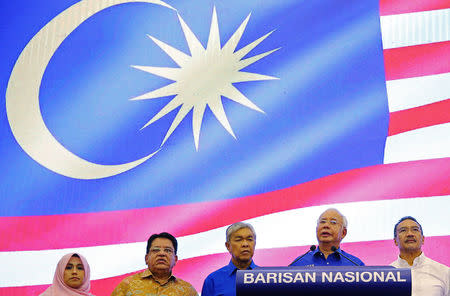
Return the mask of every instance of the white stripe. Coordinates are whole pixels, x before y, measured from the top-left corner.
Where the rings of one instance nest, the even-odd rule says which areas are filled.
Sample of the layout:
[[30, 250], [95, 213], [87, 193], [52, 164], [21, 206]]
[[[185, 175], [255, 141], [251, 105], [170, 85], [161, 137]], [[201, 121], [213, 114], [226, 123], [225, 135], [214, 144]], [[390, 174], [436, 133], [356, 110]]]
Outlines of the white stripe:
[[450, 73], [446, 73], [442, 74], [418, 77], [388, 81], [386, 82], [388, 98], [389, 111], [393, 112], [421, 106], [436, 102], [450, 98]]
[[384, 49], [403, 47], [436, 42], [449, 41], [450, 39], [450, 9], [444, 9], [440, 10], [428, 11], [384, 16], [380, 17], [383, 46]]
[[387, 137], [385, 149], [384, 160], [384, 164], [427, 159], [450, 157], [450, 123], [437, 125], [410, 131], [393, 136]]
[[[315, 243], [315, 231], [316, 219], [326, 208], [333, 207], [339, 208], [347, 217], [349, 221], [349, 230], [345, 242], [367, 241], [392, 239], [392, 227], [400, 217], [408, 215], [416, 216], [426, 230], [426, 236], [437, 236], [450, 235], [450, 224], [442, 222], [442, 217], [446, 217], [450, 202], [449, 196], [432, 197], [347, 203], [296, 209], [268, 215], [248, 220], [255, 228], [257, 235], [257, 248], [272, 248], [303, 245], [309, 245]], [[0, 253], [0, 287], [46, 284], [51, 282], [55, 266], [57, 262], [63, 254], [73, 251], [77, 251], [86, 256], [91, 267], [92, 278], [97, 279], [116, 276], [145, 268], [144, 258], [145, 243], [136, 243], [72, 249], [40, 251], [5, 252]], [[225, 238], [225, 226], [214, 230], [179, 238], [179, 260], [203, 255], [227, 252], [224, 246]]]

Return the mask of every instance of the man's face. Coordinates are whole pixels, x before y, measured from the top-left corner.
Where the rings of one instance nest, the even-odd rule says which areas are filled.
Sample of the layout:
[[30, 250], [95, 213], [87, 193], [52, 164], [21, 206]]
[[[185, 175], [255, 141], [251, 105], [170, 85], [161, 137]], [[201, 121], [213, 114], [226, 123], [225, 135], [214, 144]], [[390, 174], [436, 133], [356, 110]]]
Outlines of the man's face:
[[145, 257], [149, 270], [153, 273], [165, 273], [170, 274], [174, 265], [176, 264], [178, 258], [175, 254], [174, 247], [170, 239], [165, 238], [155, 238], [151, 244], [149, 252]]
[[394, 240], [395, 243], [399, 248], [401, 252], [411, 252], [420, 251], [422, 246], [424, 242], [424, 238], [421, 232], [420, 226], [414, 221], [409, 219], [406, 219], [400, 223], [397, 227], [396, 232], [396, 237]]
[[343, 219], [341, 215], [337, 211], [333, 210], [327, 210], [319, 217], [316, 229], [316, 234], [319, 244], [322, 243], [332, 244], [336, 247], [339, 247], [339, 245], [342, 240], [346, 235], [347, 229], [343, 227]]
[[254, 253], [256, 241], [253, 232], [248, 228], [242, 228], [232, 234], [230, 238], [230, 241], [225, 243], [227, 249], [231, 255], [233, 263], [246, 263], [251, 261]]
[[77, 289], [82, 285], [84, 279], [85, 273], [83, 264], [79, 257], [73, 256], [72, 256], [67, 264], [65, 268], [63, 277], [64, 279], [64, 283], [68, 286], [72, 288]]

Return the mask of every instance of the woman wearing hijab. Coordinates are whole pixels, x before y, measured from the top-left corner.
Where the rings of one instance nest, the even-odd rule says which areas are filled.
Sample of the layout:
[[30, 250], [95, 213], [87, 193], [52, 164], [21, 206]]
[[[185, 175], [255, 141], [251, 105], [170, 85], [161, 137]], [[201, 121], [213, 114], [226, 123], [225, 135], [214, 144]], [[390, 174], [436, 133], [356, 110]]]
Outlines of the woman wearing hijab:
[[84, 295], [93, 296], [93, 294], [89, 293], [90, 287], [90, 268], [85, 258], [79, 254], [75, 253], [70, 253], [65, 255], [64, 255], [58, 263], [56, 269], [54, 276], [53, 283], [47, 290], [43, 292], [40, 296], [77, 296]]

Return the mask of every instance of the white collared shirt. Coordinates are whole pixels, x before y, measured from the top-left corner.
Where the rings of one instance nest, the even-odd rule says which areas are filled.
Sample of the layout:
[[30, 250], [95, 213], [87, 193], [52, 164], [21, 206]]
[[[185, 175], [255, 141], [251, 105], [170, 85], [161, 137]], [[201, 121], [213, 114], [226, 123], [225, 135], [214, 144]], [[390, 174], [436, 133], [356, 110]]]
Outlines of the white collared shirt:
[[450, 268], [426, 257], [422, 251], [422, 254], [414, 259], [412, 267], [409, 265], [407, 261], [399, 257], [396, 261], [392, 262], [391, 265], [397, 268], [411, 268], [412, 286], [412, 296], [449, 296], [450, 284]]

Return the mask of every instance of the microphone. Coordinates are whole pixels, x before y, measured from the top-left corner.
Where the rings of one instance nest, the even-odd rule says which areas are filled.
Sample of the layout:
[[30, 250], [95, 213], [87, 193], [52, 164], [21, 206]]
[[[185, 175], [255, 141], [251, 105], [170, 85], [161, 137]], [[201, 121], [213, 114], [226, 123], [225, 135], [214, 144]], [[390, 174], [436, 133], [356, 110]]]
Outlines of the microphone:
[[333, 252], [338, 254], [342, 256], [348, 260], [352, 263], [357, 266], [359, 266], [361, 265], [357, 263], [351, 259], [347, 256], [346, 256], [341, 252], [334, 246], [332, 246], [331, 249]]
[[310, 252], [313, 252], [316, 248], [316, 246], [315, 245], [311, 245], [308, 251], [296, 259], [291, 263], [287, 266], [291, 266], [305, 256]]

